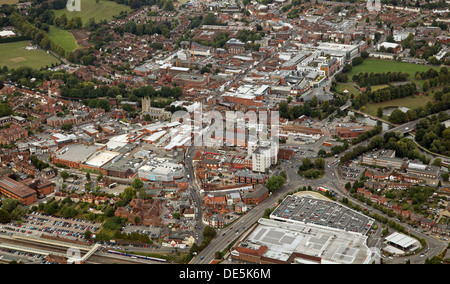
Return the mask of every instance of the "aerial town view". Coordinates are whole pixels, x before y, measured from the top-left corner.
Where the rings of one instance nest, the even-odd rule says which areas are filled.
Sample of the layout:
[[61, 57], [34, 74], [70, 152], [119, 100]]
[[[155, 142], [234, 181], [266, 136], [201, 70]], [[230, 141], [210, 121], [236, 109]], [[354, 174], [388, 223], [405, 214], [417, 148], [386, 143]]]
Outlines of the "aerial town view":
[[[41, 0], [0, 0], [0, 264], [161, 264], [188, 269], [174, 273], [180, 279], [212, 279], [219, 274], [189, 270], [204, 264], [215, 267], [252, 267], [257, 264], [450, 264], [450, 0]], [[221, 278], [275, 278], [266, 265], [257, 270], [222, 270]]]

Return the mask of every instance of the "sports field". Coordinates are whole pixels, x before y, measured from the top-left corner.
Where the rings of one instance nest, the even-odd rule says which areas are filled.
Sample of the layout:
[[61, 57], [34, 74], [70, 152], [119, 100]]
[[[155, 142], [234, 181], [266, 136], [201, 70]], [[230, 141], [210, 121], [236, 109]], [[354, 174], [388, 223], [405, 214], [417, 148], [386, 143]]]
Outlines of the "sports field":
[[67, 51], [72, 51], [77, 48], [79, 47], [75, 38], [71, 32], [67, 30], [64, 30], [54, 26], [50, 26], [49, 30], [48, 35], [52, 41], [64, 48]]
[[52, 62], [57, 64], [61, 62], [57, 58], [43, 50], [26, 50], [25, 48], [29, 43], [29, 41], [19, 41], [21, 42], [6, 43], [0, 44], [0, 66], [6, 66], [10, 69], [13, 69], [24, 66], [27, 66], [38, 69], [42, 67], [51, 66]]
[[58, 17], [65, 13], [68, 19], [75, 17], [80, 17], [84, 27], [91, 17], [95, 20], [96, 24], [97, 23], [103, 20], [107, 20], [108, 21], [112, 20], [114, 15], [119, 15], [121, 11], [131, 12], [131, 7], [111, 1], [105, 0], [99, 0], [99, 3], [96, 3], [96, 0], [80, 0], [80, 11], [73, 11], [71, 12], [66, 9], [54, 10], [55, 14], [55, 17]]
[[441, 70], [437, 67], [433, 67], [428, 65], [423, 65], [410, 63], [400, 62], [388, 60], [383, 60], [371, 58], [364, 59], [363, 63], [357, 66], [352, 67], [352, 70], [347, 74], [350, 81], [352, 76], [356, 74], [357, 75], [362, 72], [363, 73], [367, 72], [368, 73], [380, 73], [395, 72], [410, 73], [410, 79], [414, 79], [416, 71], [420, 71], [420, 72], [429, 70], [431, 67], [437, 70]]

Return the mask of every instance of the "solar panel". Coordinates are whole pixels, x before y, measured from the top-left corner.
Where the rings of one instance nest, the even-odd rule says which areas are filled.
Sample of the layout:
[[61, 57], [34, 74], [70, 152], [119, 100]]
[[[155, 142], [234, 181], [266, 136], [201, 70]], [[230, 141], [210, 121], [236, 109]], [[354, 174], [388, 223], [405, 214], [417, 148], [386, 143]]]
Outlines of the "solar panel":
[[262, 236], [266, 231], [266, 229], [264, 228], [262, 229], [256, 234], [255, 239], [256, 240], [260, 240], [260, 239]]

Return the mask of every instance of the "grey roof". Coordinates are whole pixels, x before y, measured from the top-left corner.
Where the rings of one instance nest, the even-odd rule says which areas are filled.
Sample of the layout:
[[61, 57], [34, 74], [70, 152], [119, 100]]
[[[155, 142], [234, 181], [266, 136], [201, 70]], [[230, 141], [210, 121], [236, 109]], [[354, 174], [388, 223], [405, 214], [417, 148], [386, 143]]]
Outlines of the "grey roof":
[[258, 197], [265, 193], [266, 192], [268, 192], [268, 188], [264, 185], [262, 184], [258, 184], [254, 186], [254, 191], [248, 192], [243, 196], [246, 198], [253, 198]]
[[82, 162], [86, 160], [93, 154], [97, 151], [97, 147], [95, 146], [90, 146], [82, 144], [72, 144], [64, 147], [55, 153], [55, 156], [59, 159], [75, 162]]

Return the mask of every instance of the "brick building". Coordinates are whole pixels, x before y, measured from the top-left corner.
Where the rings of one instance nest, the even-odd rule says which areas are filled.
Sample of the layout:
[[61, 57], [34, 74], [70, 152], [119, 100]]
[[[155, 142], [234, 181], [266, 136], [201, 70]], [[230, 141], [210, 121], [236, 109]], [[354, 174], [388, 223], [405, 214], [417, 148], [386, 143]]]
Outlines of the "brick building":
[[53, 183], [48, 180], [44, 178], [39, 178], [33, 179], [29, 179], [23, 180], [22, 183], [32, 189], [35, 190], [38, 196], [46, 195], [50, 194], [54, 192], [54, 183]]
[[373, 126], [360, 126], [356, 127], [336, 127], [336, 132], [338, 137], [343, 138], [354, 138], [358, 137], [361, 134], [365, 132], [369, 131], [373, 129]]
[[123, 119], [127, 117], [127, 112], [124, 110], [118, 109], [116, 109], [111, 112], [111, 117], [117, 119]]
[[10, 127], [6, 129], [0, 130], [0, 144], [10, 144], [20, 139], [28, 137], [28, 132], [24, 127], [20, 125], [15, 124], [10, 126]]
[[61, 126], [67, 124], [76, 124], [81, 122], [81, 118], [74, 116], [68, 116], [64, 117], [52, 116], [47, 119], [47, 124], [54, 127], [59, 126]]
[[202, 74], [194, 73], [178, 73], [173, 77], [172, 81], [176, 84], [180, 86], [186, 87], [190, 87], [203, 88], [207, 87], [210, 83], [210, 75], [207, 73]]
[[4, 177], [0, 179], [0, 194], [4, 195], [10, 198], [18, 200], [24, 205], [29, 205], [37, 201], [37, 192], [23, 183], [20, 183], [8, 177]]
[[254, 191], [248, 192], [243, 196], [243, 202], [246, 204], [258, 204], [265, 200], [269, 195], [269, 191], [267, 187], [262, 184], [258, 184], [254, 186]]
[[151, 225], [160, 226], [161, 224], [162, 202], [159, 200], [149, 199], [145, 200], [139, 199], [134, 199], [129, 203], [129, 207], [118, 207], [115, 213], [115, 216], [124, 217], [130, 222], [135, 222], [135, 218], [139, 216], [139, 223], [146, 226]]
[[239, 40], [234, 38], [233, 38], [229, 40], [228, 40], [225, 45], [228, 51], [228, 53], [233, 54], [240, 54], [245, 52], [245, 44]]

